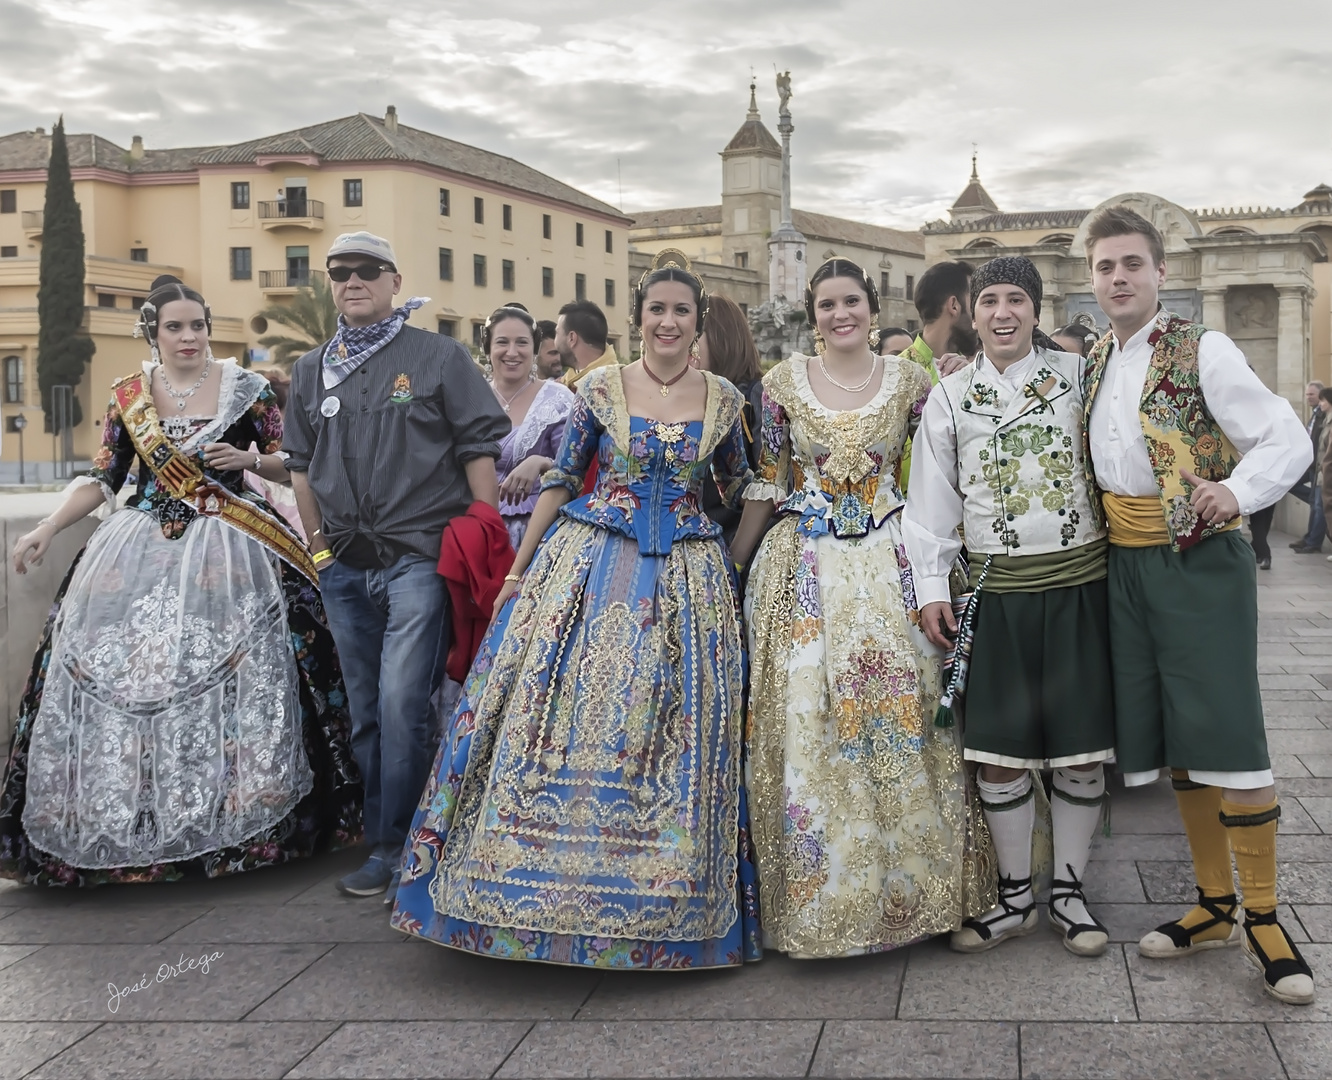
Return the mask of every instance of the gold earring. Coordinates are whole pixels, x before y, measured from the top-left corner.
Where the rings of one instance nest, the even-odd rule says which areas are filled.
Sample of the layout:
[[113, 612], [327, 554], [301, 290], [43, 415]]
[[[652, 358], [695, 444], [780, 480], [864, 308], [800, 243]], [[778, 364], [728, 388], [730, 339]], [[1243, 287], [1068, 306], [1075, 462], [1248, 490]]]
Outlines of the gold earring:
[[814, 343], [816, 351], [819, 355], [823, 355], [826, 349], [826, 345], [823, 336], [816, 327], [813, 332]]
[[868, 339], [871, 350], [877, 350], [881, 336], [879, 328], [875, 327], [869, 332]]

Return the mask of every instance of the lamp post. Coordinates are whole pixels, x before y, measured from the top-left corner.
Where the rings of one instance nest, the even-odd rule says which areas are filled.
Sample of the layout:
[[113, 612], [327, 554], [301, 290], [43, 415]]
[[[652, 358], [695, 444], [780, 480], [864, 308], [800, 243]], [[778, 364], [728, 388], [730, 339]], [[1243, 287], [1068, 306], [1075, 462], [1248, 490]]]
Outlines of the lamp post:
[[17, 432], [19, 439], [20, 465], [20, 484], [26, 484], [23, 432], [27, 425], [26, 416], [21, 413], [12, 418], [11, 422], [13, 430]]

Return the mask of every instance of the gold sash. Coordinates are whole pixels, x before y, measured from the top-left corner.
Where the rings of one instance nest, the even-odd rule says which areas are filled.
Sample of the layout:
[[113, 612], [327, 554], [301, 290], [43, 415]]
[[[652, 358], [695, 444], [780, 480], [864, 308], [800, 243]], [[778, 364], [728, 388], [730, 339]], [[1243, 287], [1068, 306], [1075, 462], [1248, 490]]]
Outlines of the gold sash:
[[114, 391], [126, 429], [137, 452], [169, 494], [204, 516], [218, 517], [265, 546], [317, 585], [318, 575], [307, 547], [277, 518], [253, 503], [240, 498], [208, 479], [194, 460], [180, 453], [163, 431], [152, 398], [145, 390], [142, 377], [136, 375], [116, 384]]
[[[1131, 497], [1102, 492], [1102, 498], [1111, 544], [1119, 547], [1138, 548], [1171, 544], [1172, 540], [1162, 509], [1162, 499], [1158, 496]], [[1216, 529], [1217, 533], [1239, 528], [1241, 518], [1237, 517], [1229, 523]]]

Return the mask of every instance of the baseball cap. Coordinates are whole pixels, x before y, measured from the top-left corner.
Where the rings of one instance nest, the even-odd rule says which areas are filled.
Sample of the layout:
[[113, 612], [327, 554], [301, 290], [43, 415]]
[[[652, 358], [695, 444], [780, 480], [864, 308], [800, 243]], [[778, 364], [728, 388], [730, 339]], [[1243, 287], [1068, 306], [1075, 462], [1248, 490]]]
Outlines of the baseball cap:
[[390, 264], [396, 268], [397, 260], [390, 243], [385, 239], [366, 231], [339, 234], [328, 251], [327, 258], [357, 254], [365, 255]]

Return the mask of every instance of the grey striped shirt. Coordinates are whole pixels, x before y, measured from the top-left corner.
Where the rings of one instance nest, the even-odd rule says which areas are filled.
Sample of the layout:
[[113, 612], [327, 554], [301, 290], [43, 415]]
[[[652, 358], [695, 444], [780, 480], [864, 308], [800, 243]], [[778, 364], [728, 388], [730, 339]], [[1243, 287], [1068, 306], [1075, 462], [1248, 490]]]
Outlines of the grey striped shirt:
[[510, 431], [510, 422], [467, 350], [456, 340], [406, 326], [391, 342], [333, 389], [323, 389], [321, 375], [322, 346], [302, 356], [293, 367], [283, 446], [291, 471], [305, 471], [323, 518], [322, 533], [339, 561], [361, 569], [385, 568], [409, 553], [438, 559], [444, 525], [466, 510], [472, 500], [463, 465], [479, 456], [499, 457], [499, 441]]

